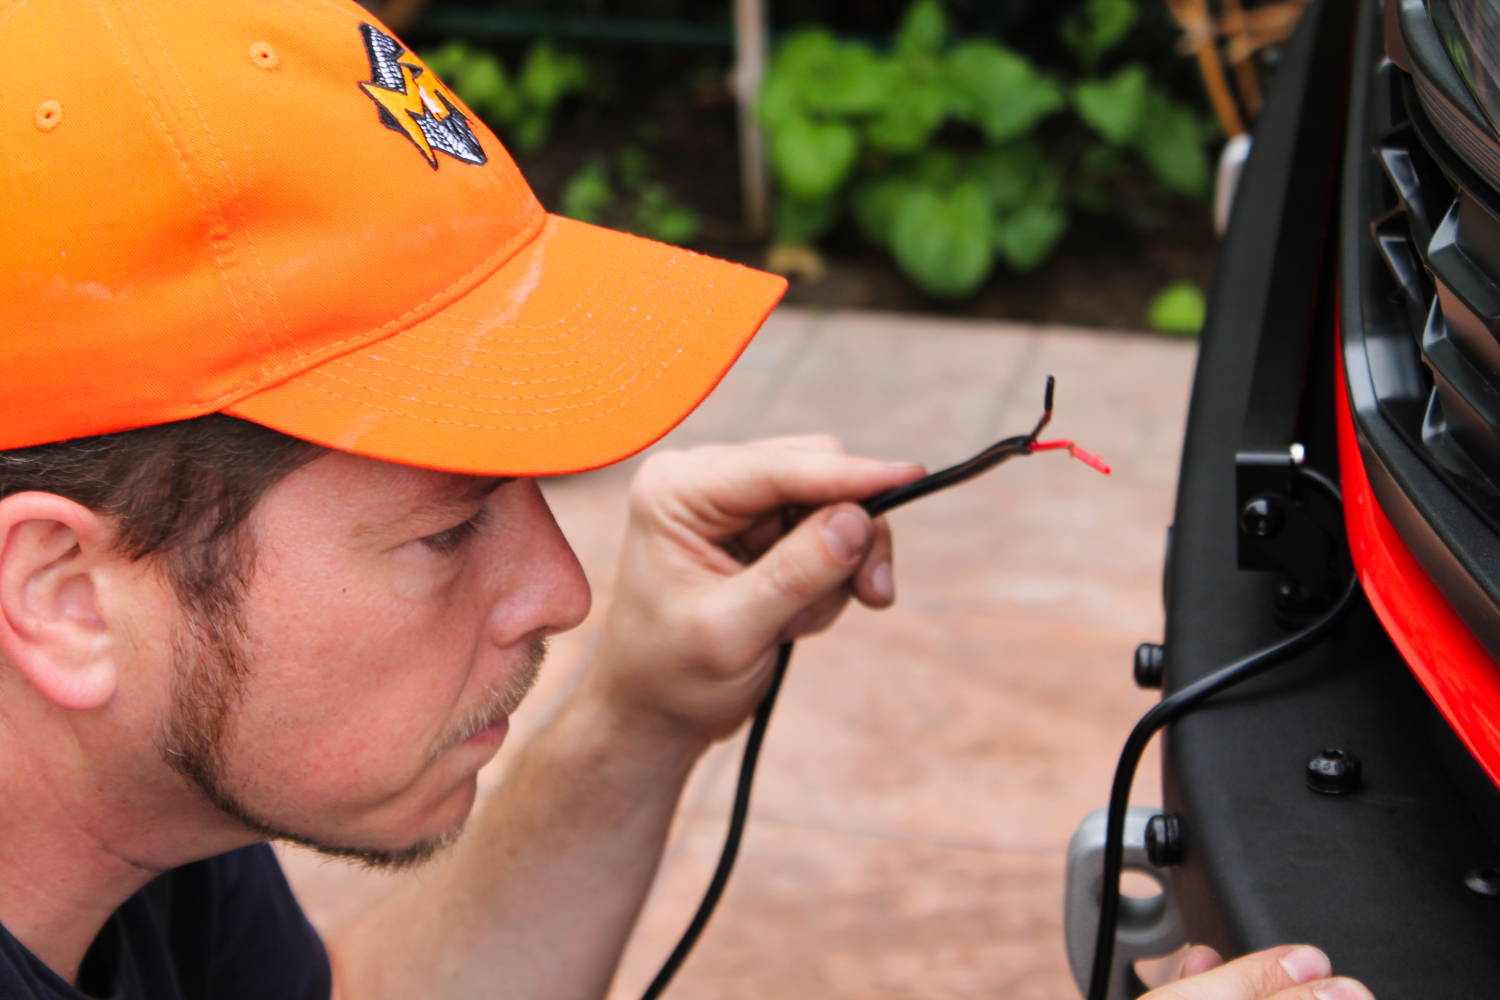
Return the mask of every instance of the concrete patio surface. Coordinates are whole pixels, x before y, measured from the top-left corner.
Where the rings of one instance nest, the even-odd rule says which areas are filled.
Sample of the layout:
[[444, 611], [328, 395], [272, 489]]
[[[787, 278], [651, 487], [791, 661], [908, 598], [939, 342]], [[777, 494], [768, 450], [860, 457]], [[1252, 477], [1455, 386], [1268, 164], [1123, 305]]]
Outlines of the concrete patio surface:
[[[1133, 648], [1161, 634], [1160, 573], [1195, 350], [1193, 344], [1140, 335], [921, 317], [779, 309], [716, 393], [658, 448], [804, 432], [833, 432], [855, 452], [943, 467], [1035, 422], [1047, 373], [1058, 377], [1054, 432], [1108, 458], [1116, 472], [1107, 479], [1058, 453], [1038, 455], [894, 513], [898, 604], [881, 614], [854, 609], [830, 633], [800, 643], [765, 745], [741, 859], [718, 912], [668, 994], [679, 1000], [925, 998], [1048, 1000], [1077, 996], [1064, 956], [1061, 909], [1065, 845], [1079, 819], [1105, 801], [1114, 759], [1130, 725], [1153, 701], [1130, 680]], [[741, 747], [739, 739], [717, 747], [700, 764], [687, 791], [650, 900], [626, 955], [610, 1000], [637, 998], [685, 926], [709, 879], [725, 829]], [[561, 699], [597, 641], [623, 524], [623, 494], [636, 461], [545, 484], [548, 498], [595, 585], [595, 609], [582, 629], [557, 639], [541, 684], [514, 721], [512, 741], [481, 776], [482, 789], [494, 786], [517, 747]], [[294, 849], [283, 851], [290, 878], [315, 922], [326, 927], [350, 919], [401, 878], [361, 873]], [[1157, 802], [1156, 763], [1147, 759], [1136, 800]]]

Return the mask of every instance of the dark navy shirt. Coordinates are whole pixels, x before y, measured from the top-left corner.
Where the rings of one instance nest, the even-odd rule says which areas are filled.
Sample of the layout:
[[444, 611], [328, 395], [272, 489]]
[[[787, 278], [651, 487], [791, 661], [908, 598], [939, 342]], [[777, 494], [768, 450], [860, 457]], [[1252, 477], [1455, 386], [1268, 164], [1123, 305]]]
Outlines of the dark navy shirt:
[[112, 1000], [329, 1000], [332, 974], [323, 944], [299, 907], [269, 845], [258, 844], [170, 871], [155, 879], [123, 904], [107, 922], [85, 956], [77, 989], [59, 977], [5, 930], [0, 927], [0, 1000], [78, 1000], [92, 996]]

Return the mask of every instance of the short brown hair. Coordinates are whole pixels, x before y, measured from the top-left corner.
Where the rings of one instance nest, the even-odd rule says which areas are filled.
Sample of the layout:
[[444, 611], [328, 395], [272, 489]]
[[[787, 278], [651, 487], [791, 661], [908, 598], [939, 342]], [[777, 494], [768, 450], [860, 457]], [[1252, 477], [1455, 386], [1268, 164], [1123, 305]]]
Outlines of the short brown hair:
[[158, 556], [179, 600], [189, 612], [221, 619], [231, 614], [253, 563], [253, 550], [241, 529], [262, 494], [285, 476], [324, 452], [320, 447], [249, 422], [218, 413], [178, 422], [0, 452], [0, 499], [22, 492], [39, 491], [63, 496], [115, 521], [119, 550], [132, 559]]

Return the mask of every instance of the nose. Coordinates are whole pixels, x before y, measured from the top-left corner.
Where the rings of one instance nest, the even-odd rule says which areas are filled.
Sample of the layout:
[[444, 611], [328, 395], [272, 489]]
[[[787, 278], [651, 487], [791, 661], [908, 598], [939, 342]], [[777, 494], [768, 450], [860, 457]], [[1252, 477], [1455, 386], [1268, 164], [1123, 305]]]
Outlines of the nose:
[[500, 488], [506, 496], [498, 513], [500, 543], [494, 553], [492, 564], [504, 581], [497, 581], [500, 597], [491, 617], [492, 637], [497, 645], [505, 646], [570, 630], [583, 622], [591, 606], [591, 591], [581, 566], [534, 480], [521, 479]]

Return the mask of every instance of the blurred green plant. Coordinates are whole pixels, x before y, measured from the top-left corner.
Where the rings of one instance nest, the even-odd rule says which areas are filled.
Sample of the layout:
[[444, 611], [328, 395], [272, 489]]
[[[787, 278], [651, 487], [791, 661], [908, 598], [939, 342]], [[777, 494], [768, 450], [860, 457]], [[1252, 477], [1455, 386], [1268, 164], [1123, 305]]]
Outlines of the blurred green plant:
[[999, 261], [1019, 272], [1035, 268], [1047, 259], [1069, 226], [1074, 210], [1132, 212], [1122, 193], [1122, 180], [1144, 167], [1160, 197], [1202, 197], [1209, 185], [1208, 145], [1216, 129], [1202, 114], [1172, 98], [1142, 62], [1128, 62], [1103, 76], [1097, 66], [1125, 38], [1138, 18], [1137, 0], [1089, 0], [1059, 26], [1061, 40], [1073, 63], [1065, 78], [1043, 70], [1027, 56], [990, 40], [953, 41], [941, 0], [914, 0], [886, 51], [812, 27], [790, 34], [772, 56], [757, 109], [769, 139], [769, 164], [779, 193], [773, 223], [778, 244], [812, 244], [849, 214], [867, 239], [887, 250], [912, 281], [934, 296], [959, 299], [979, 288]]
[[422, 56], [429, 68], [452, 88], [464, 102], [499, 134], [503, 141], [525, 152], [534, 152], [544, 145], [550, 133], [555, 110], [564, 98], [585, 91], [591, 79], [588, 64], [580, 54], [558, 48], [545, 38], [529, 45], [513, 77], [494, 54], [455, 39]]
[[1149, 326], [1160, 332], [1181, 336], [1196, 336], [1201, 330], [1206, 318], [1206, 302], [1202, 290], [1194, 283], [1183, 281], [1169, 283], [1156, 295], [1148, 307], [1146, 320]]
[[588, 160], [565, 184], [560, 201], [561, 214], [578, 220], [624, 230], [659, 241], [681, 245], [693, 241], [701, 231], [698, 215], [673, 194], [667, 186], [653, 175], [650, 159], [639, 147], [629, 146], [609, 156], [597, 155]]

